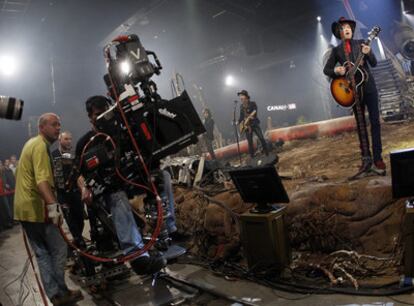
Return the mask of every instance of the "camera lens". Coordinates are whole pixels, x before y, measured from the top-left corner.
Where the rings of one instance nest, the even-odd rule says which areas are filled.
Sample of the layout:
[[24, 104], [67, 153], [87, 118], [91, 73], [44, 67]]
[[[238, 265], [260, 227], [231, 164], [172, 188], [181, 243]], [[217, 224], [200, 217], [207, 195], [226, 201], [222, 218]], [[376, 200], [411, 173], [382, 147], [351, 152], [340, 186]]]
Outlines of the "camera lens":
[[21, 100], [16, 98], [3, 96], [0, 96], [0, 118], [3, 118], [13, 120], [20, 120], [21, 118], [23, 109], [24, 101]]

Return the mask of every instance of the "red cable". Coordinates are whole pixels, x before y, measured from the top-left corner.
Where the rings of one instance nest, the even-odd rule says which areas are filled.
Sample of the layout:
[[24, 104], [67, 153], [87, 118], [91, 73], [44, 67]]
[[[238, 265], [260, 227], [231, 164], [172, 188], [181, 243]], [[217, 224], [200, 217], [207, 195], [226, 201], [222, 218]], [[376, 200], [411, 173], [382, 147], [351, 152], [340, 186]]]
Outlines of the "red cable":
[[[70, 241], [59, 223], [59, 229], [65, 241], [82, 255], [98, 262], [123, 262], [135, 259], [151, 248], [155, 244], [157, 237], [160, 235], [163, 218], [162, 202], [154, 183], [150, 178], [150, 173], [142, 157], [141, 152], [132, 132], [131, 128], [128, 122], [119, 100], [119, 97], [115, 89], [114, 83], [111, 74], [108, 72], [109, 79], [111, 83], [111, 87], [119, 110], [135, 150], [151, 185], [152, 190], [146, 186], [131, 181], [122, 176], [122, 175], [117, 167], [116, 168], [117, 175], [123, 180], [129, 184], [142, 188], [152, 193], [156, 196], [157, 206], [157, 223], [153, 233], [149, 242], [141, 249], [128, 255], [118, 258], [113, 259], [95, 256], [81, 250]], [[86, 149], [94, 139], [93, 136], [84, 147], [82, 151], [80, 162], [80, 170], [83, 162], [83, 159]], [[111, 137], [104, 133], [98, 133], [94, 136], [101, 136], [107, 136], [116, 150], [116, 145]], [[105, 58], [108, 58], [109, 49], [107, 48], [105, 52]]]
[[[120, 103], [111, 74], [108, 72], [109, 79], [111, 83], [111, 87], [113, 92], [113, 96], [115, 97], [117, 105], [121, 115], [124, 122], [133, 145], [136, 152], [147, 176], [147, 180], [149, 177], [149, 182], [152, 188], [152, 193], [156, 196], [157, 206], [157, 217], [158, 217], [156, 226], [149, 242], [144, 246], [143, 250], [147, 251], [151, 247], [155, 244], [157, 238], [160, 233], [163, 219], [162, 202], [154, 183], [150, 178], [150, 173], [142, 157], [141, 152], [132, 132], [131, 128], [126, 117], [123, 109]], [[126, 257], [131, 259], [136, 257], [131, 256], [134, 254], [131, 254]]]
[[[86, 257], [95, 261], [102, 262], [114, 262], [119, 263], [127, 261], [135, 258], [141, 255], [149, 249], [152, 245], [147, 248], [144, 245], [144, 248], [125, 256], [119, 258], [115, 258], [101, 257], [95, 256], [82, 250], [75, 245], [73, 243], [68, 237], [64, 231], [62, 227], [62, 223], [60, 223], [59, 228], [60, 232], [67, 244], [68, 244], [82, 255]], [[93, 136], [84, 147], [80, 159], [79, 168], [82, 168], [83, 160], [85, 152], [88, 147], [96, 137], [103, 136], [107, 138], [111, 143], [115, 151], [116, 149], [116, 145], [113, 139], [107, 134], [100, 132]], [[116, 166], [116, 171], [118, 176], [123, 180], [128, 183], [133, 185], [144, 189], [150, 192], [152, 192], [147, 186], [131, 181], [127, 179], [122, 175]]]
[[11, 191], [7, 191], [0, 193], [0, 196], [6, 196], [15, 194], [15, 190], [9, 190]]
[[42, 285], [40, 281], [37, 273], [32, 259], [33, 255], [31, 254], [29, 244], [28, 245], [26, 234], [24, 229], [22, 229], [23, 237], [24, 242], [26, 250], [28, 254], [29, 260], [34, 273], [37, 284], [39, 288], [40, 294], [43, 302], [45, 306], [48, 306], [48, 304], [45, 292]]

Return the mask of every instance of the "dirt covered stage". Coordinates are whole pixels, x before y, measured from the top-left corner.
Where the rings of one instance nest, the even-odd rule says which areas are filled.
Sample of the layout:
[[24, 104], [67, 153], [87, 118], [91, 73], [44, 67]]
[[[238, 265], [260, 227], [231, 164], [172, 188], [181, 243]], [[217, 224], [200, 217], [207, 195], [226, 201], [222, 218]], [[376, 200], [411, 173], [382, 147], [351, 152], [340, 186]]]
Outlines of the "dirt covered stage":
[[[346, 179], [356, 173], [360, 164], [359, 147], [356, 133], [347, 133], [336, 136], [290, 142], [285, 144], [279, 155], [280, 160], [277, 166], [279, 174], [287, 178], [283, 182], [291, 201], [287, 206], [285, 222], [288, 230], [294, 258], [289, 270], [304, 275], [317, 270], [322, 278], [334, 285], [342, 283], [357, 288], [362, 285], [385, 284], [395, 282], [401, 273], [402, 253], [403, 248], [401, 230], [405, 210], [404, 201], [392, 199], [389, 154], [393, 150], [414, 147], [414, 138], [412, 134], [414, 122], [395, 124], [382, 124], [384, 159], [387, 165], [387, 177], [373, 176], [350, 182]], [[242, 262], [240, 247], [238, 221], [239, 215], [248, 210], [252, 205], [243, 202], [232, 185], [209, 187], [203, 192], [199, 190], [177, 187], [176, 192], [177, 223], [180, 232], [191, 235], [190, 250], [196, 257], [217, 260], [237, 258]]]

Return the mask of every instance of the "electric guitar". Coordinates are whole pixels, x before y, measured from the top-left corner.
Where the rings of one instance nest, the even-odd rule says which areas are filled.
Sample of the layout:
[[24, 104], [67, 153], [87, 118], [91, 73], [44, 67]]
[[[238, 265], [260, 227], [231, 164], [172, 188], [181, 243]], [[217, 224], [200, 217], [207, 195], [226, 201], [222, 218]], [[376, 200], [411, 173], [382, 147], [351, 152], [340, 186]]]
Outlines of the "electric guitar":
[[250, 115], [241, 122], [240, 122], [239, 126], [239, 130], [240, 134], [243, 134], [246, 130], [250, 128], [250, 122], [254, 117], [256, 113], [256, 110], [254, 110]]
[[[337, 103], [341, 106], [345, 108], [350, 108], [354, 106], [356, 102], [355, 96], [356, 97], [355, 91], [358, 91], [360, 99], [358, 100], [362, 100], [362, 96], [361, 85], [368, 79], [368, 75], [366, 71], [361, 67], [363, 63], [364, 59], [364, 55], [361, 50], [358, 55], [357, 59], [354, 64], [348, 60], [342, 65], [348, 70], [344, 76], [340, 76], [332, 80], [330, 88], [333, 97]], [[381, 30], [379, 26], [375, 26], [368, 34], [369, 35], [365, 43], [366, 45], [370, 46], [372, 41], [376, 38]], [[353, 82], [355, 82], [355, 86], [353, 86]]]

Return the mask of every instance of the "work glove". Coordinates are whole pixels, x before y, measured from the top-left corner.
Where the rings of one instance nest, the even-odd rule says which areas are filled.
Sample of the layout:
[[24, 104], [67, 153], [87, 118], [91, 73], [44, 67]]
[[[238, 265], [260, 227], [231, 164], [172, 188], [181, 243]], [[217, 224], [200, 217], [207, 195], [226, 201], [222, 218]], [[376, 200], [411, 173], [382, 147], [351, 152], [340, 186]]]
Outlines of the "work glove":
[[47, 217], [50, 222], [56, 225], [59, 225], [60, 222], [62, 217], [62, 212], [59, 203], [53, 203], [47, 205]]

